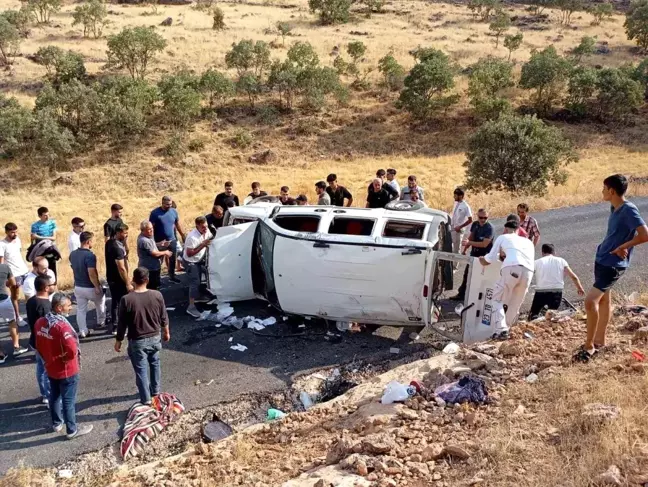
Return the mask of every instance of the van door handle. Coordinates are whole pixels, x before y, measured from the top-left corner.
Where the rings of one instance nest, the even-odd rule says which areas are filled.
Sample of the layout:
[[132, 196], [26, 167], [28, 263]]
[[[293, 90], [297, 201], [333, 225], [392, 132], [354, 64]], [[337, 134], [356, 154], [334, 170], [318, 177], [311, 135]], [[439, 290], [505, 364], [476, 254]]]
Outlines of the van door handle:
[[415, 255], [420, 254], [423, 252], [419, 249], [410, 248], [412, 249], [408, 249], [402, 252], [402, 255]]
[[329, 248], [330, 246], [329, 244], [322, 242], [317, 242], [312, 246], [315, 248]]

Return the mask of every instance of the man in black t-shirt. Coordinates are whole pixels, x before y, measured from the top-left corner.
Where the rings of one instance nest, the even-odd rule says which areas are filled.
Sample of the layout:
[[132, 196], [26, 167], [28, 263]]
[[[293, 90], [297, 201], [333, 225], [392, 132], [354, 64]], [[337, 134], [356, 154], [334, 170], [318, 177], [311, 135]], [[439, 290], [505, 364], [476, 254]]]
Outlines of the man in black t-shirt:
[[[387, 181], [385, 181], [386, 173], [385, 169], [379, 169], [376, 173], [376, 178], [380, 179], [382, 188], [389, 194], [391, 200], [399, 198], [399, 192]], [[373, 180], [368, 187], [368, 195], [372, 193], [373, 189]]]
[[384, 208], [386, 204], [392, 200], [392, 197], [383, 184], [381, 178], [375, 178], [373, 181], [368, 194], [366, 208]]
[[[111, 205], [111, 217], [105, 222], [103, 227], [104, 237], [104, 241], [107, 242], [115, 233], [117, 226], [124, 223], [122, 219], [122, 212], [123, 208], [119, 203], [115, 203]], [[124, 246], [127, 256], [129, 251], [128, 246], [126, 241]]]
[[233, 194], [233, 184], [231, 181], [227, 181], [224, 186], [225, 190], [224, 192], [217, 195], [214, 201], [214, 206], [220, 206], [224, 209], [229, 208], [235, 206], [240, 206], [239, 199], [237, 195]]
[[49, 277], [39, 276], [35, 278], [34, 283], [36, 294], [27, 300], [26, 304], [27, 320], [30, 330], [30, 334], [29, 343], [31, 348], [35, 350], [36, 356], [36, 375], [42, 403], [49, 404], [50, 386], [50, 382], [46, 372], [44, 363], [40, 355], [36, 349], [36, 341], [34, 331], [36, 321], [51, 311], [51, 305], [48, 292], [50, 283]]
[[106, 275], [111, 297], [111, 303], [109, 333], [116, 335], [116, 318], [117, 312], [121, 298], [126, 295], [133, 288], [128, 276], [128, 262], [126, 258], [125, 246], [128, 236], [128, 226], [124, 224], [118, 225], [114, 234], [106, 243], [105, 248]]
[[224, 209], [220, 206], [214, 205], [210, 214], [206, 215], [206, 219], [207, 221], [208, 227], [213, 227], [217, 229], [223, 226], [224, 216]]
[[295, 199], [290, 196], [290, 188], [287, 186], [282, 186], [280, 189], [280, 202], [284, 205], [296, 205], [297, 203]]
[[[353, 196], [345, 187], [338, 184], [336, 174], [329, 174], [327, 177], [328, 188], [327, 186], [326, 191], [329, 196], [331, 200], [331, 204], [335, 206], [344, 207], [344, 206], [350, 207], [353, 202]], [[347, 203], [345, 206], [344, 201], [346, 199]]]
[[268, 196], [266, 192], [261, 190], [260, 187], [260, 183], [258, 182], [253, 182], [251, 185], [252, 192], [248, 194], [248, 198], [249, 197], [253, 199], [264, 196]]

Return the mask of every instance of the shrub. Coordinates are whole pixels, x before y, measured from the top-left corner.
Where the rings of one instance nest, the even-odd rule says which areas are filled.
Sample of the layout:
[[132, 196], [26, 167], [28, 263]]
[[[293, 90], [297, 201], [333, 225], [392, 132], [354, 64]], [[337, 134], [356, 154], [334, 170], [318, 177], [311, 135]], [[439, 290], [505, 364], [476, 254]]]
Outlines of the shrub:
[[574, 12], [584, 10], [582, 0], [553, 0], [553, 5], [560, 10], [561, 14], [560, 20], [561, 24], [566, 25], [571, 25], [571, 18]]
[[363, 0], [361, 1], [367, 8], [367, 16], [370, 17], [371, 13], [378, 13], [383, 12], [383, 10], [386, 0]]
[[267, 43], [263, 41], [242, 40], [232, 45], [232, 50], [226, 53], [225, 60], [228, 68], [235, 68], [239, 76], [251, 74], [260, 81], [271, 64], [270, 55], [270, 49]]
[[642, 104], [644, 96], [644, 90], [639, 82], [632, 79], [626, 71], [614, 68], [603, 68], [598, 73], [596, 85], [598, 93], [596, 101], [596, 105], [599, 110], [599, 115], [603, 121], [624, 120], [635, 110]]
[[629, 67], [630, 71], [629, 76], [633, 79], [638, 82], [643, 86], [645, 93], [644, 98], [648, 100], [648, 58], [642, 61], [637, 67], [631, 66]]
[[588, 36], [583, 36], [578, 46], [574, 47], [571, 52], [575, 62], [580, 63], [583, 57], [590, 56], [595, 53], [596, 42], [596, 38]]
[[96, 87], [100, 96], [103, 112], [104, 124], [102, 130], [107, 136], [117, 141], [121, 141], [136, 137], [144, 133], [148, 123], [147, 117], [153, 112], [154, 104], [159, 99], [159, 93], [156, 86], [150, 84], [146, 81], [123, 76], [105, 79], [102, 84]]
[[200, 78], [187, 70], [180, 70], [176, 74], [164, 76], [158, 84], [163, 105], [163, 116], [168, 124], [179, 129], [184, 129], [195, 119], [200, 115], [201, 109], [201, 97], [199, 92]]
[[559, 129], [547, 125], [534, 116], [506, 116], [497, 120], [485, 122], [470, 139], [465, 165], [467, 176], [467, 187], [479, 191], [502, 190], [518, 193], [540, 195], [545, 194], [548, 183], [563, 184], [566, 180], [565, 165], [578, 159], [569, 142]]
[[339, 23], [345, 23], [349, 21], [351, 0], [308, 0], [309, 8], [312, 12], [318, 14], [321, 25], [329, 25]]
[[12, 62], [10, 58], [15, 56], [18, 52], [20, 46], [21, 38], [19, 32], [14, 25], [9, 22], [6, 17], [0, 16], [0, 65], [8, 65]]
[[212, 69], [210, 69], [203, 73], [199, 83], [199, 88], [202, 93], [208, 97], [209, 105], [212, 108], [217, 104], [221, 105], [234, 91], [234, 84], [229, 78], [222, 73]]
[[543, 11], [548, 7], [552, 6], [555, 0], [531, 0], [529, 10], [533, 15], [538, 16], [542, 15]]
[[511, 19], [506, 13], [501, 10], [499, 10], [493, 18], [489, 26], [489, 30], [491, 30], [495, 36], [496, 40], [496, 44], [495, 48], [497, 49], [499, 45], [499, 39], [503, 33], [507, 31], [511, 26]]
[[28, 109], [20, 105], [16, 98], [8, 98], [0, 93], [0, 154], [5, 157], [11, 157], [27, 148], [27, 141], [28, 131], [33, 122], [32, 112]]
[[[334, 65], [340, 74], [340, 68], [345, 67], [344, 72], [349, 75], [353, 76], [354, 80], [352, 84], [353, 87], [360, 90], [368, 88], [367, 77], [372, 70], [371, 68], [362, 71], [359, 66], [361, 59], [366, 53], [366, 45], [360, 41], [353, 41], [348, 44], [346, 49], [352, 61], [349, 63], [342, 61], [339, 68]], [[337, 61], [340, 57], [338, 55]]]
[[181, 157], [185, 155], [187, 151], [187, 147], [184, 140], [185, 134], [181, 132], [175, 132], [170, 138], [168, 143], [162, 148], [163, 152], [166, 156], [174, 158], [177, 157]]
[[52, 170], [56, 171], [59, 164], [65, 161], [66, 158], [73, 154], [76, 144], [74, 136], [67, 128], [63, 127], [59, 124], [55, 115], [51, 110], [44, 109], [39, 111], [34, 114], [34, 122], [30, 131], [30, 149], [34, 157], [45, 161]]
[[252, 145], [254, 139], [252, 134], [246, 130], [242, 128], [238, 129], [230, 140], [230, 143], [233, 147], [243, 149], [247, 148]]
[[635, 0], [630, 6], [626, 14], [626, 19], [624, 25], [629, 40], [635, 40], [638, 46], [644, 50], [648, 50], [648, 0]]
[[597, 70], [587, 67], [578, 67], [569, 74], [568, 94], [566, 106], [572, 113], [578, 117], [585, 117], [589, 111], [596, 91], [597, 77]]
[[107, 10], [102, 0], [91, 0], [90, 1], [81, 5], [76, 7], [73, 16], [73, 26], [79, 24], [83, 25], [83, 33], [84, 37], [88, 37], [91, 33], [95, 39], [101, 37], [105, 26], [110, 22], [107, 19]]
[[525, 89], [531, 89], [535, 90], [535, 94], [533, 98], [534, 105], [539, 114], [544, 115], [548, 114], [556, 100], [560, 97], [566, 80], [571, 68], [569, 61], [559, 56], [553, 46], [549, 46], [542, 51], [533, 51], [530, 60], [522, 66], [520, 86]]
[[432, 49], [418, 50], [418, 55], [422, 56], [420, 62], [414, 66], [404, 80], [404, 88], [401, 92], [397, 106], [410, 112], [415, 119], [422, 121], [429, 119], [438, 111], [458, 102], [458, 95], [445, 95], [448, 91], [454, 87], [454, 73], [447, 55], [440, 51]]
[[201, 137], [197, 137], [197, 138], [192, 139], [188, 142], [187, 147], [188, 151], [191, 152], [199, 152], [203, 150], [204, 150], [206, 143], [205, 138]]
[[588, 9], [588, 11], [594, 18], [591, 25], [600, 25], [603, 21], [608, 20], [611, 18], [614, 12], [614, 6], [610, 3], [605, 2], [603, 3], [598, 3]]
[[55, 87], [73, 80], [83, 80], [86, 76], [86, 71], [82, 55], [71, 51], [65, 51], [55, 46], [46, 46], [40, 48], [35, 55], [35, 62], [44, 66], [47, 72], [47, 77]]
[[29, 34], [29, 26], [32, 16], [31, 10], [28, 4], [23, 4], [19, 10], [6, 10], [0, 14], [0, 17], [3, 17], [16, 28], [21, 38], [26, 38]]
[[287, 22], [283, 22], [279, 21], [276, 25], [278, 31], [282, 38], [282, 43], [285, 47], [285, 37], [290, 35], [292, 31], [292, 25]]
[[523, 34], [520, 32], [514, 35], [506, 35], [504, 39], [503, 45], [509, 52], [508, 57], [509, 62], [513, 51], [515, 51], [520, 48], [523, 41]]
[[215, 0], [196, 0], [192, 8], [196, 9], [195, 10], [207, 12], [207, 11], [211, 10], [212, 6], [216, 4]]
[[500, 0], [469, 0], [468, 7], [471, 11], [476, 19], [478, 17], [484, 22], [489, 21], [494, 11], [501, 10], [500, 4], [501, 6]]
[[402, 89], [405, 76], [406, 73], [404, 68], [396, 60], [391, 53], [389, 53], [378, 61], [378, 71], [382, 74], [384, 86], [391, 91], [396, 91]]
[[251, 73], [246, 73], [239, 77], [236, 83], [236, 88], [238, 92], [246, 94], [251, 108], [254, 108], [255, 103], [262, 91], [263, 86], [262, 81], [258, 77]]
[[501, 114], [510, 110], [510, 103], [501, 95], [501, 91], [514, 85], [512, 71], [512, 64], [499, 58], [488, 57], [479, 60], [472, 68], [469, 80], [469, 85], [468, 92], [471, 102], [478, 116], [485, 119], [497, 119]]
[[209, 12], [212, 17], [213, 21], [212, 28], [214, 30], [225, 30], [224, 14], [223, 10], [217, 6], [212, 6]]
[[45, 23], [49, 23], [52, 13], [57, 12], [62, 8], [62, 0], [27, 0], [27, 4], [29, 8], [34, 14], [37, 23], [41, 24]]
[[119, 34], [108, 36], [108, 62], [106, 67], [110, 69], [126, 69], [133, 78], [143, 79], [146, 75], [149, 64], [155, 60], [155, 56], [166, 47], [166, 41], [157, 33], [152, 28], [146, 27], [136, 27], [132, 28], [125, 28]]

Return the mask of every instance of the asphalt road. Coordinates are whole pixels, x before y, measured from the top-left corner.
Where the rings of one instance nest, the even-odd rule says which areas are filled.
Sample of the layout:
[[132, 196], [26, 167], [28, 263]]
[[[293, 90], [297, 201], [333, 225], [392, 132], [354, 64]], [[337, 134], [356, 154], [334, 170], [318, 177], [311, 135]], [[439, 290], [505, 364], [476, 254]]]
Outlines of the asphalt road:
[[[345, 336], [341, 343], [328, 342], [319, 330], [312, 330], [308, 336], [277, 339], [256, 336], [249, 330], [217, 329], [207, 322], [195, 322], [184, 314], [184, 307], [178, 306], [170, 315], [172, 326], [172, 338], [162, 355], [163, 390], [175, 393], [188, 408], [198, 408], [233, 399], [241, 394], [282, 389], [298, 374], [320, 368], [358, 360], [378, 361], [389, 357], [389, 348], [398, 337], [399, 331], [384, 329], [373, 335], [367, 333]], [[14, 359], [10, 358], [0, 369], [0, 474], [20, 463], [37, 466], [55, 465], [116, 441], [127, 410], [137, 399], [133, 373], [125, 352], [115, 354], [112, 337], [92, 333], [82, 344], [82, 368], [77, 407], [79, 421], [94, 423], [93, 434], [68, 442], [62, 436], [47, 432], [50, 422], [48, 410], [38, 403], [33, 352]], [[609, 206], [601, 204], [579, 207], [560, 209], [534, 215], [538, 219], [543, 241], [555, 244], [559, 254], [566, 259], [588, 287], [592, 282], [594, 251], [605, 232]], [[648, 248], [640, 248], [635, 253], [632, 267], [623, 278], [617, 289], [625, 293], [644, 290], [648, 275]], [[234, 308], [237, 316], [253, 315], [265, 318], [271, 310], [265, 304], [244, 303]], [[425, 342], [405, 343], [400, 339], [401, 356], [425, 348]], [[0, 327], [0, 343], [7, 352], [10, 346], [6, 326]], [[648, 215], [648, 198], [635, 201], [644, 215]], [[230, 346], [239, 342], [249, 348], [246, 352], [231, 351]], [[288, 325], [281, 324], [267, 331], [273, 333], [290, 331]], [[568, 282], [566, 291], [569, 298], [578, 298], [572, 285]], [[195, 381], [207, 382], [214, 379], [211, 385], [195, 385]], [[22, 338], [26, 344], [27, 334], [23, 329]], [[502, 225], [496, 220], [496, 229]]]

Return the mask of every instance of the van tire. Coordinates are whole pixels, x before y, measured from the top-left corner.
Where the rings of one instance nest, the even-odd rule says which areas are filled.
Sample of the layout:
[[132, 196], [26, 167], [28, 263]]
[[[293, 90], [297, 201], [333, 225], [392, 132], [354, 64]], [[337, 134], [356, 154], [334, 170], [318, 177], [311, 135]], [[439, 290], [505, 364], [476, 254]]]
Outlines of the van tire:
[[425, 207], [421, 202], [414, 202], [407, 200], [394, 200], [386, 204], [385, 209], [393, 211], [416, 211]]
[[248, 204], [262, 203], [276, 203], [280, 202], [280, 198], [277, 196], [266, 195], [268, 196], [261, 196], [254, 199], [249, 202]]

